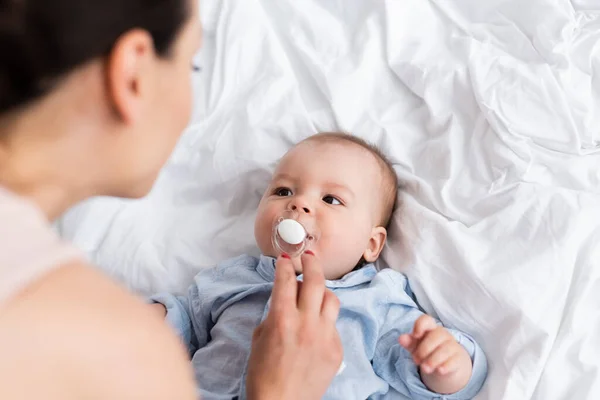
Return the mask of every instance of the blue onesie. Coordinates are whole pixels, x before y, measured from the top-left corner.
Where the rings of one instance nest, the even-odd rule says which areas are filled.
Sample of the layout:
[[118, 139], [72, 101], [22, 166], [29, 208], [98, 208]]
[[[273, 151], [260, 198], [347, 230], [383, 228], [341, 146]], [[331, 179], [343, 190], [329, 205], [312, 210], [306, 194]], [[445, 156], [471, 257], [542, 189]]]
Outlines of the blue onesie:
[[[483, 351], [469, 335], [453, 330], [449, 330], [471, 357], [473, 364], [473, 374], [467, 386], [461, 391], [451, 395], [442, 395], [429, 391], [422, 382], [417, 368], [408, 352], [399, 345], [398, 338], [401, 334], [412, 332], [414, 323], [423, 313], [416, 304], [404, 275], [391, 269], [377, 271], [374, 265], [370, 264], [358, 270], [349, 273], [341, 279], [325, 283], [338, 296], [341, 305], [337, 326], [343, 344], [345, 369], [332, 382], [323, 399], [428, 399], [464, 400], [473, 398], [481, 388], [487, 375], [487, 363]], [[167, 309], [167, 320], [177, 331], [189, 351], [202, 398], [207, 400], [245, 398], [245, 378], [253, 331], [267, 315], [274, 278], [275, 259], [268, 257], [241, 256], [200, 272], [185, 298], [162, 293], [152, 297], [152, 301], [164, 304]]]

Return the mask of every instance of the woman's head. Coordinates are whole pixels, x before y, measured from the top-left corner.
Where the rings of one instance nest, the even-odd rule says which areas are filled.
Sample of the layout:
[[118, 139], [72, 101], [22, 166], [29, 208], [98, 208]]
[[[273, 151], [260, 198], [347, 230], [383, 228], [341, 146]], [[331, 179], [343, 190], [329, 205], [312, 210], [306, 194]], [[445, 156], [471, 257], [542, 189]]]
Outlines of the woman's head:
[[196, 0], [0, 0], [0, 171], [26, 143], [36, 143], [38, 156], [62, 153], [65, 159], [73, 159], [98, 193], [134, 197], [147, 193], [189, 118], [191, 102], [191, 60], [200, 43], [201, 33]]

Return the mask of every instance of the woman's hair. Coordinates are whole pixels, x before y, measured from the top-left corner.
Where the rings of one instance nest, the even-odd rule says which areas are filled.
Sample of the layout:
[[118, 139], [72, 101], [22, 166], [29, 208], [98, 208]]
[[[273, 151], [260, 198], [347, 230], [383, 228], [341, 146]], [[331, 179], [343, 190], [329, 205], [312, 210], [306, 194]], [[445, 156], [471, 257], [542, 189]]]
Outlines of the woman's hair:
[[108, 55], [119, 37], [131, 29], [138, 28], [148, 31], [153, 38], [155, 49], [160, 56], [167, 57], [172, 44], [188, 17], [190, 10], [190, 0], [0, 0], [0, 114], [25, 104], [49, 92], [60, 79], [76, 67], [96, 58]]

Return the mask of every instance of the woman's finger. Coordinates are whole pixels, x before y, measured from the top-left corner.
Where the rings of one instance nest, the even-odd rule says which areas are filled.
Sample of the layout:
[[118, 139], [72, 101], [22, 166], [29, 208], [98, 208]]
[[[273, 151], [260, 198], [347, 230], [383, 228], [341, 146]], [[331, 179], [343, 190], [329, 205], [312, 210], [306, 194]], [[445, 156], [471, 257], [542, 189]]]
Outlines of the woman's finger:
[[325, 280], [323, 272], [314, 253], [310, 252], [306, 252], [301, 256], [303, 276], [303, 281], [302, 290], [299, 295], [298, 308], [303, 312], [316, 318], [320, 315], [325, 291]]
[[300, 303], [299, 302], [300, 295], [302, 291], [302, 288], [303, 282], [297, 280], [297, 293], [296, 304]]
[[252, 341], [254, 342], [258, 340], [260, 340], [260, 338], [264, 329], [264, 323], [263, 321], [254, 331], [252, 337]]
[[334, 293], [327, 289], [325, 289], [323, 301], [322, 305], [321, 314], [326, 322], [335, 324], [337, 320], [339, 314], [340, 306], [340, 302], [338, 298]]
[[302, 268], [302, 261], [300, 256], [296, 257], [293, 257], [292, 260], [292, 264], [296, 273], [296, 274], [301, 273], [303, 273]]
[[275, 314], [287, 314], [297, 309], [297, 295], [298, 291], [295, 271], [292, 262], [289, 258], [281, 257], [276, 262], [275, 276], [271, 302], [271, 311]]

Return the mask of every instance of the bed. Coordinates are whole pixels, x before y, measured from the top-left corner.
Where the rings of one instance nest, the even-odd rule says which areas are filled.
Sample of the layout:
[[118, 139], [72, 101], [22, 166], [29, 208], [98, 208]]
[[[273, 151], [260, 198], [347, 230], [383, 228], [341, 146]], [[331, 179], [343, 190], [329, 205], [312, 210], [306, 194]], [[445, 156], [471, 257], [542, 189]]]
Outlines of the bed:
[[500, 400], [597, 399], [600, 388], [600, 6], [599, 0], [301, 0], [203, 0], [201, 5], [205, 31], [204, 46], [196, 58], [203, 70], [194, 76], [195, 101], [193, 118], [151, 194], [143, 200], [92, 199], [69, 212], [57, 224], [62, 235], [79, 245], [94, 263], [138, 292], [184, 291], [197, 271], [240, 253], [257, 254], [252, 233], [254, 212], [275, 163], [291, 145], [315, 132], [344, 129], [379, 145], [393, 160], [397, 173], [406, 186], [381, 264], [406, 272], [422, 306], [448, 325], [471, 333], [484, 347], [490, 362], [489, 378], [478, 399]]

